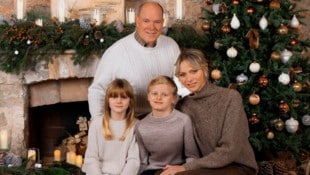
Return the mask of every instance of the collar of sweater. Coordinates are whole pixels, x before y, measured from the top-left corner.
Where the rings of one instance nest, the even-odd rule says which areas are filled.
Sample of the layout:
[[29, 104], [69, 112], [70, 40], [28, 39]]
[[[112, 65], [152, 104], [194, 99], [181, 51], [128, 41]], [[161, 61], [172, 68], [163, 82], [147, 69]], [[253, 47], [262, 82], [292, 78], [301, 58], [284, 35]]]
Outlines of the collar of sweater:
[[189, 96], [188, 94], [188, 98], [195, 99], [206, 98], [204, 97], [212, 96], [212, 95], [217, 93], [221, 88], [216, 85], [212, 84], [211, 82], [207, 82], [205, 85], [199, 92], [190, 94]]

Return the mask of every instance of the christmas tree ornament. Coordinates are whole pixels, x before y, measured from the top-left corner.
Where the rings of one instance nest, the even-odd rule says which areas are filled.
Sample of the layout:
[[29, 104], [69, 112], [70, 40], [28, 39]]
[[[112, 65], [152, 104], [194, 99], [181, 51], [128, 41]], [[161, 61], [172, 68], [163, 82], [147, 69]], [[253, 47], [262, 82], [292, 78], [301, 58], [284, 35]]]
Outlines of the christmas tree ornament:
[[247, 8], [247, 12], [250, 16], [251, 15], [253, 14], [255, 10], [254, 7], [251, 6]]
[[295, 119], [292, 117], [290, 119], [286, 120], [285, 124], [286, 130], [290, 133], [294, 133], [298, 130], [299, 122]]
[[283, 64], [284, 62], [284, 64], [288, 62], [292, 56], [294, 54], [292, 52], [286, 49], [282, 51], [281, 54], [281, 60]]
[[84, 44], [86, 46], [90, 44], [90, 39], [87, 37], [86, 36], [83, 40], [82, 44], [83, 42], [83, 46]]
[[231, 47], [228, 49], [227, 49], [226, 53], [229, 58], [235, 58], [237, 56], [238, 52], [233, 46]]
[[268, 130], [266, 135], [267, 139], [271, 140], [274, 139], [274, 135], [275, 136], [273, 131], [269, 130], [269, 132]]
[[291, 45], [294, 46], [297, 44], [298, 44], [298, 40], [294, 38], [292, 38], [290, 42]]
[[284, 85], [288, 85], [290, 82], [290, 78], [288, 74], [283, 72], [279, 75], [278, 80], [279, 82]]
[[271, 56], [271, 59], [275, 61], [280, 60], [281, 56], [281, 53], [277, 51], [274, 51], [272, 52], [270, 58]]
[[227, 12], [228, 8], [225, 2], [221, 2], [219, 7], [220, 13], [221, 13], [225, 14]]
[[256, 2], [260, 3], [264, 1], [265, 0], [256, 0]]
[[300, 23], [299, 22], [296, 16], [297, 15], [293, 15], [293, 16], [290, 22], [290, 26], [293, 28], [298, 28]]
[[296, 80], [295, 80], [292, 86], [294, 91], [296, 92], [300, 92], [302, 89], [302, 84]]
[[15, 55], [19, 55], [19, 51], [17, 50], [15, 50], [14, 53]]
[[256, 73], [259, 72], [260, 68], [261, 67], [259, 63], [255, 61], [254, 61], [249, 65], [249, 69], [252, 73]]
[[211, 78], [215, 80], [216, 80], [220, 79], [222, 75], [220, 70], [216, 68], [212, 70], [211, 73]]
[[259, 104], [260, 100], [260, 96], [258, 95], [253, 92], [249, 97], [249, 103], [253, 105], [255, 105]]
[[204, 20], [201, 25], [202, 30], [205, 31], [209, 31], [210, 27], [210, 24], [208, 20]]
[[300, 104], [300, 100], [298, 99], [294, 99], [292, 102], [292, 107], [296, 108], [299, 107]]
[[277, 29], [277, 33], [281, 35], [286, 35], [288, 33], [288, 29], [286, 25], [282, 24], [281, 24], [279, 28]]
[[26, 42], [27, 45], [30, 45], [31, 44], [31, 40], [28, 39]]
[[259, 82], [260, 87], [266, 87], [267, 86], [269, 81], [266, 76], [262, 75], [264, 76], [259, 77], [258, 84]]
[[253, 113], [249, 119], [249, 121], [252, 125], [257, 124], [261, 121], [260, 120], [256, 114], [257, 113]]
[[215, 41], [214, 44], [214, 48], [219, 49], [223, 44], [222, 45], [219, 41]]
[[99, 31], [95, 31], [94, 34], [94, 38], [97, 40], [101, 39], [103, 36], [102, 32], [98, 30]]
[[100, 41], [100, 43], [103, 43], [104, 42], [104, 38], [101, 38]]
[[226, 23], [221, 27], [221, 31], [226, 34], [230, 32], [231, 31], [231, 27], [230, 26], [228, 23]]
[[305, 114], [302, 118], [302, 122], [305, 126], [309, 126], [310, 124], [310, 115], [309, 114]]
[[282, 131], [284, 129], [285, 125], [285, 124], [282, 119], [277, 119], [274, 124], [275, 129], [279, 131]]
[[257, 31], [258, 30], [253, 28], [249, 30], [246, 35], [246, 38], [249, 39], [249, 47], [252, 49], [257, 49], [259, 46], [259, 32]]
[[232, 4], [237, 5], [240, 3], [240, 0], [232, 0]]
[[213, 4], [212, 7], [212, 9], [215, 14], [216, 15], [220, 13], [220, 4]]
[[271, 0], [270, 5], [269, 3], [269, 8], [272, 9], [279, 9], [280, 7], [280, 1], [278, 0]]
[[238, 85], [242, 85], [246, 83], [248, 81], [248, 77], [243, 73], [242, 73], [236, 77], [236, 81]]
[[286, 102], [282, 101], [281, 100], [279, 106], [280, 112], [285, 113], [286, 113], [290, 110], [289, 106]]
[[234, 12], [232, 19], [230, 23], [231, 28], [236, 29], [238, 29], [240, 26], [240, 22], [238, 18]]
[[265, 30], [267, 28], [268, 24], [268, 22], [265, 16], [263, 15], [259, 22], [259, 25], [262, 30]]
[[208, 5], [212, 5], [214, 2], [214, 0], [205, 0], [205, 3]]

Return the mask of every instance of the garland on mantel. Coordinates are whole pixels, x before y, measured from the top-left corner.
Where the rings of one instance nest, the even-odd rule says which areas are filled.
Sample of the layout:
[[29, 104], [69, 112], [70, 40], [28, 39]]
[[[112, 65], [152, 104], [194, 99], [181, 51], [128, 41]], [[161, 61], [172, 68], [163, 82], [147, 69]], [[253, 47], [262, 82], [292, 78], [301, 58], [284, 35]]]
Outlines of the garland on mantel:
[[[56, 19], [49, 20], [41, 24], [36, 21], [18, 20], [5, 21], [0, 19], [0, 70], [5, 72], [18, 74], [24, 70], [33, 69], [37, 63], [44, 60], [48, 63], [52, 61], [54, 55], [66, 53], [67, 50], [74, 50], [73, 55], [73, 60], [74, 64], [79, 64], [88, 59], [90, 55], [102, 55], [104, 51], [116, 41], [134, 31], [136, 27], [132, 24], [123, 24], [119, 21], [115, 21], [109, 24], [104, 22], [97, 26], [87, 20], [79, 19], [61, 23]], [[206, 36], [197, 32], [192, 25], [181, 23], [177, 23], [168, 29], [166, 34], [172, 37], [178, 42], [180, 46], [189, 46], [197, 48], [203, 48], [206, 43]]]

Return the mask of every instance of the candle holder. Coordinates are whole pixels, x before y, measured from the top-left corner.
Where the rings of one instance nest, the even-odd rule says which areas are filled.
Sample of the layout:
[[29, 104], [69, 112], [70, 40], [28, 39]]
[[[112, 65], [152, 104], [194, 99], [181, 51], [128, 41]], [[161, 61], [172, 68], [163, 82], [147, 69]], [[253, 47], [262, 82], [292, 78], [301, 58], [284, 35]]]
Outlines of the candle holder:
[[127, 24], [131, 24], [135, 23], [135, 9], [133, 8], [127, 8], [126, 11], [126, 22]]
[[19, 20], [23, 20], [25, 15], [26, 9], [26, 0], [15, 0], [16, 12], [16, 18]]

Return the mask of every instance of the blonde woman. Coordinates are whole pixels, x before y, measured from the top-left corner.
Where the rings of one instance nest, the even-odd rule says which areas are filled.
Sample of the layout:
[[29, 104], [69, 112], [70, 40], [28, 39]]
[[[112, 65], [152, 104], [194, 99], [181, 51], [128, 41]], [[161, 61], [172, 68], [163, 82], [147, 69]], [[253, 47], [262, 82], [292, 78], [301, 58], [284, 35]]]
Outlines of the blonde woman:
[[133, 97], [133, 88], [127, 80], [123, 79], [114, 79], [108, 86], [104, 102], [104, 116], [100, 118], [97, 118], [91, 122], [88, 137], [88, 144], [82, 169], [87, 175], [137, 175], [139, 169], [140, 163], [138, 146], [135, 139], [134, 132], [134, 126], [136, 122], [135, 115], [135, 105]]

